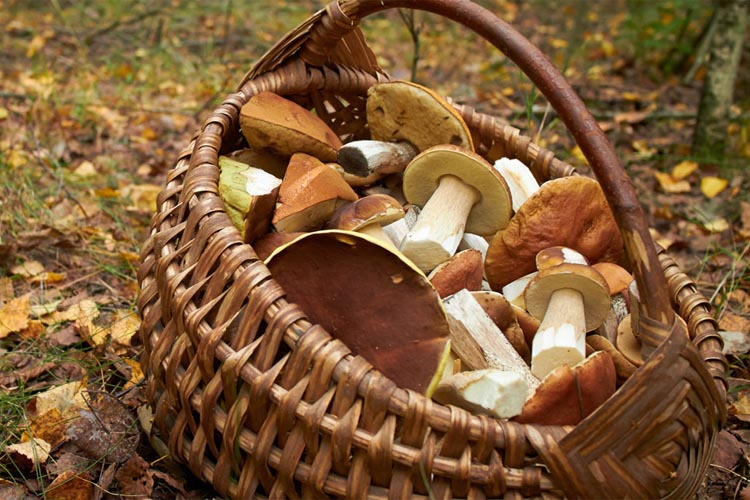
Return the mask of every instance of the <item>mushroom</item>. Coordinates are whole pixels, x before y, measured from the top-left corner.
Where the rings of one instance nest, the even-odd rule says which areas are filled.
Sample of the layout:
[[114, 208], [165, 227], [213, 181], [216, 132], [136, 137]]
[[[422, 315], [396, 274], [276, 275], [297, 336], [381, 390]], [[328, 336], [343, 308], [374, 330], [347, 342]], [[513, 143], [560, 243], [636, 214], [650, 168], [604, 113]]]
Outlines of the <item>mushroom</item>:
[[432, 393], [450, 359], [449, 325], [440, 298], [422, 272], [397, 252], [375, 239], [360, 233], [337, 230], [323, 230], [300, 236], [291, 243], [275, 250], [265, 261], [275, 280], [283, 287], [288, 300], [299, 305], [312, 322], [319, 324], [335, 338], [339, 339], [356, 355], [360, 355], [400, 387], [428, 395]]
[[543, 268], [534, 279], [530, 281], [524, 292], [526, 309], [541, 322], [532, 343], [531, 369], [535, 376], [542, 378], [557, 367], [564, 364], [573, 365], [585, 359], [585, 332], [595, 329], [604, 321], [610, 309], [609, 292], [606, 282], [600, 274], [587, 265], [566, 261], [561, 264]]
[[629, 362], [638, 367], [643, 364], [643, 359], [641, 351], [641, 343], [634, 335], [631, 323], [632, 315], [627, 315], [620, 323], [617, 328], [617, 336], [615, 346]]
[[520, 308], [525, 309], [524, 296], [524, 291], [529, 282], [538, 274], [538, 270], [518, 278], [502, 287], [501, 294], [512, 304]]
[[610, 291], [611, 309], [603, 324], [597, 329], [597, 333], [606, 337], [615, 344], [616, 342], [618, 326], [629, 313], [630, 307], [627, 287], [633, 279], [632, 275], [623, 267], [611, 262], [599, 262], [591, 266], [602, 275], [607, 283]]
[[278, 203], [272, 221], [275, 228], [281, 232], [291, 232], [310, 231], [321, 228], [338, 207], [344, 203], [358, 200], [357, 195], [339, 174], [314, 157], [303, 153], [296, 153], [291, 158], [280, 187]]
[[485, 275], [493, 290], [500, 290], [509, 283], [535, 270], [535, 257], [540, 250], [559, 245], [571, 248], [584, 255], [589, 262], [609, 261], [619, 263], [624, 260], [624, 249], [620, 233], [598, 182], [584, 176], [570, 176], [547, 181], [522, 205], [505, 228], [497, 233], [490, 242], [485, 263]]
[[547, 425], [576, 425], [613, 395], [616, 389], [616, 374], [613, 360], [605, 351], [597, 351], [580, 363], [572, 367], [566, 364], [560, 366], [545, 377], [534, 393], [525, 403], [521, 414], [515, 420], [522, 423], [531, 423]]
[[526, 339], [526, 335], [519, 322], [519, 313], [524, 312], [513, 306], [502, 294], [492, 291], [472, 291], [471, 294], [491, 319], [503, 333], [513, 347], [527, 363], [530, 361], [530, 351], [529, 347], [530, 343]]
[[261, 151], [251, 148], [245, 148], [230, 152], [223, 156], [232, 160], [252, 166], [252, 167], [261, 169], [281, 179], [284, 175], [288, 163], [288, 159], [280, 156]]
[[495, 161], [494, 167], [503, 177], [510, 191], [512, 200], [513, 210], [517, 211], [523, 203], [539, 189], [539, 184], [530, 169], [524, 164], [520, 160], [503, 157]]
[[336, 161], [337, 153], [342, 144], [339, 138], [324, 121], [310, 111], [289, 100], [271, 92], [264, 91], [252, 97], [241, 107], [239, 120], [242, 131], [250, 146], [259, 151], [266, 151], [286, 157], [298, 152], [306, 153], [316, 157], [323, 161]]
[[449, 319], [451, 343], [453, 351], [461, 360], [463, 366], [470, 370], [490, 368], [512, 371], [520, 374], [526, 382], [529, 390], [534, 390], [539, 385], [539, 379], [533, 375], [527, 364], [505, 336], [469, 291], [462, 290], [443, 300], [445, 309]]
[[489, 415], [496, 418], [511, 418], [520, 414], [525, 402], [528, 388], [522, 376], [515, 372], [495, 369], [478, 370], [456, 373], [440, 381], [432, 397], [436, 401], [443, 404], [457, 406], [473, 412]]
[[227, 214], [238, 229], [245, 242], [251, 243], [264, 234], [268, 232], [279, 192], [280, 179], [265, 171], [222, 156], [219, 160], [220, 173], [219, 180], [219, 193], [224, 203]]
[[252, 243], [253, 249], [260, 260], [264, 260], [276, 249], [292, 241], [298, 237], [307, 233], [303, 232], [268, 232], [260, 237]]
[[396, 221], [383, 227], [384, 231], [390, 238], [396, 247], [399, 247], [410, 230], [416, 222], [420, 209], [412, 204], [406, 211], [403, 218]]
[[468, 249], [457, 253], [447, 260], [436, 267], [428, 276], [428, 278], [437, 291], [441, 298], [447, 297], [463, 289], [471, 291], [480, 290], [482, 284], [483, 272], [483, 263], [481, 254], [478, 250]]
[[482, 157], [468, 150], [448, 145], [432, 147], [421, 153], [409, 164], [403, 175], [403, 188], [406, 199], [411, 203], [421, 206], [422, 210], [415, 225], [402, 242], [400, 250], [423, 271], [429, 271], [455, 253], [465, 231], [481, 235], [490, 235], [503, 228], [508, 222], [511, 210], [511, 203], [509, 191], [501, 176]]
[[383, 226], [403, 218], [405, 213], [400, 203], [390, 196], [381, 194], [373, 194], [343, 205], [336, 210], [326, 225], [326, 229], [338, 229], [358, 232], [369, 235], [389, 245], [394, 245], [391, 239], [383, 230]]
[[401, 172], [418, 153], [436, 145], [450, 144], [473, 150], [473, 144], [470, 131], [460, 114], [451, 104], [433, 90], [412, 82], [394, 81], [375, 84], [369, 88], [366, 106], [367, 120], [372, 140], [351, 142], [340, 148], [338, 161], [346, 171], [364, 177], [376, 172], [383, 173]]

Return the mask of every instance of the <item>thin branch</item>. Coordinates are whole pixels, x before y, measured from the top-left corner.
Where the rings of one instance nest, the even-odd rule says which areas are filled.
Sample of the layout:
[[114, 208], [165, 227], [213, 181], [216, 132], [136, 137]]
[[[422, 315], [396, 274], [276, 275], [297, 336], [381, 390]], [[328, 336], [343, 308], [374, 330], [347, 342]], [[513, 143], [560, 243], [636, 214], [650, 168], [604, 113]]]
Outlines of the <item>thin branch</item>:
[[120, 27], [135, 24], [149, 17], [159, 14], [163, 9], [161, 6], [160, 8], [149, 10], [126, 20], [117, 19], [108, 25], [95, 31], [84, 38], [84, 43], [88, 45], [96, 38]]

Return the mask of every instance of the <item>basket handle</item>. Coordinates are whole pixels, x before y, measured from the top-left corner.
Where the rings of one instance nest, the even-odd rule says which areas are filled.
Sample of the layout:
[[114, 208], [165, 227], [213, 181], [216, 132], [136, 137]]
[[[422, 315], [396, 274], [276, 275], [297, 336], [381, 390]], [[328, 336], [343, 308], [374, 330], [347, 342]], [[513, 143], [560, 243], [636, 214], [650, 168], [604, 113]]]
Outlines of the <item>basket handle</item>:
[[[332, 46], [347, 32], [340, 28], [348, 25], [353, 30], [362, 18], [383, 10], [401, 7], [428, 11], [458, 22], [477, 33], [501, 51], [525, 73], [549, 101], [575, 139], [589, 163], [604, 192], [622, 234], [625, 247], [642, 297], [641, 306], [644, 315], [663, 325], [673, 325], [675, 316], [655, 248], [648, 229], [642, 209], [632, 185], [612, 146], [588, 109], [564, 77], [541, 52], [524, 36], [485, 8], [467, 0], [341, 0], [330, 3], [326, 10], [333, 18], [332, 24], [338, 27], [315, 41]], [[669, 329], [656, 328], [650, 342], [654, 348], [668, 335]], [[324, 54], [326, 49], [318, 47], [307, 54]]]

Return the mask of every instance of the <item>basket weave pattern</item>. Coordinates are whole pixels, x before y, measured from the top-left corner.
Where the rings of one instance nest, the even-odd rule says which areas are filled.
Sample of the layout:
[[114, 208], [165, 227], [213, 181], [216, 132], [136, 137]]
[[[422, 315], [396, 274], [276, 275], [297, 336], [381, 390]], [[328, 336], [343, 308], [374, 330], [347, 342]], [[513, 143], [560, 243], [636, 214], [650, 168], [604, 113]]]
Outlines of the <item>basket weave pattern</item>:
[[[261, 495], [284, 498], [433, 496], [437, 498], [534, 497], [689, 497], [699, 485], [710, 460], [713, 442], [725, 418], [726, 364], [708, 302], [668, 255], [655, 249], [631, 185], [603, 133], [564, 79], [528, 41], [487, 11], [467, 1], [427, 0], [404, 1], [342, 0], [317, 13], [277, 43], [246, 75], [236, 92], [228, 96], [177, 159], [158, 198], [149, 238], [143, 246], [138, 277], [142, 290], [138, 300], [148, 397], [154, 408], [154, 425], [174, 456], [226, 497], [243, 498]], [[616, 217], [642, 298], [640, 330], [647, 360], [604, 405], [577, 426], [540, 426], [501, 421], [438, 404], [395, 385], [318, 326], [310, 323], [301, 308], [285, 300], [285, 293], [231, 223], [218, 192], [218, 155], [242, 147], [237, 114], [250, 97], [264, 90], [273, 91], [313, 110], [345, 140], [366, 138], [365, 97], [368, 86], [386, 79], [356, 26], [362, 18], [382, 9], [407, 6], [436, 12], [469, 27], [505, 53], [530, 77], [552, 104], [588, 158]], [[540, 180], [575, 174], [574, 169], [515, 129], [470, 108], [457, 106], [470, 128], [479, 154], [497, 154], [522, 160]]]

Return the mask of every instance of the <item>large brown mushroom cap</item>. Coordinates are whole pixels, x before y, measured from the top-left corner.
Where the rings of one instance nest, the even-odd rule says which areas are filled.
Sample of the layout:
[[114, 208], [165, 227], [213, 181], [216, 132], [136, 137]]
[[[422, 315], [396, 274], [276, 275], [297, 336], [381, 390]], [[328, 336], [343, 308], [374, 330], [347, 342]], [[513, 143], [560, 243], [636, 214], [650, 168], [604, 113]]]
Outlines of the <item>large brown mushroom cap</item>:
[[239, 119], [243, 134], [251, 146], [260, 151], [268, 151], [287, 157], [297, 152], [303, 152], [316, 157], [323, 161], [336, 161], [337, 153], [342, 144], [340, 139], [323, 120], [305, 108], [272, 92], [264, 91], [252, 97], [241, 109]]
[[616, 391], [616, 374], [614, 364], [609, 354], [603, 351], [598, 351], [572, 368], [567, 365], [562, 365], [547, 375], [531, 397], [526, 401], [522, 413], [515, 420], [524, 423], [532, 423], [548, 425], [575, 425], [595, 410]]
[[473, 150], [473, 143], [469, 129], [459, 113], [441, 96], [432, 90], [412, 82], [395, 81], [376, 84], [369, 88], [366, 108], [368, 124], [373, 139], [392, 142], [403, 141], [411, 143], [419, 152], [440, 144], [451, 144]]
[[349, 231], [327, 230], [302, 235], [290, 244], [276, 249], [266, 261], [273, 276], [287, 292], [287, 299], [299, 305], [312, 321], [320, 325], [401, 387], [429, 395], [439, 380], [450, 351], [448, 322], [440, 298], [422, 272], [406, 259], [373, 238]]
[[581, 253], [591, 262], [607, 261], [623, 263], [624, 249], [619, 230], [598, 182], [582, 176], [571, 176], [548, 181], [520, 207], [505, 229], [499, 231], [491, 241], [486, 256], [485, 271], [488, 282], [493, 289], [500, 291], [502, 287], [518, 278], [535, 271], [535, 257], [540, 250], [558, 245], [571, 248]]
[[438, 187], [441, 177], [451, 174], [480, 193], [480, 198], [472, 208], [465, 225], [465, 232], [486, 235], [492, 234], [507, 225], [511, 212], [511, 202], [509, 189], [502, 177], [489, 163], [476, 153], [463, 148], [447, 145], [439, 145], [422, 152], [408, 165], [403, 176], [403, 189], [406, 200], [421, 207], [427, 202]]

